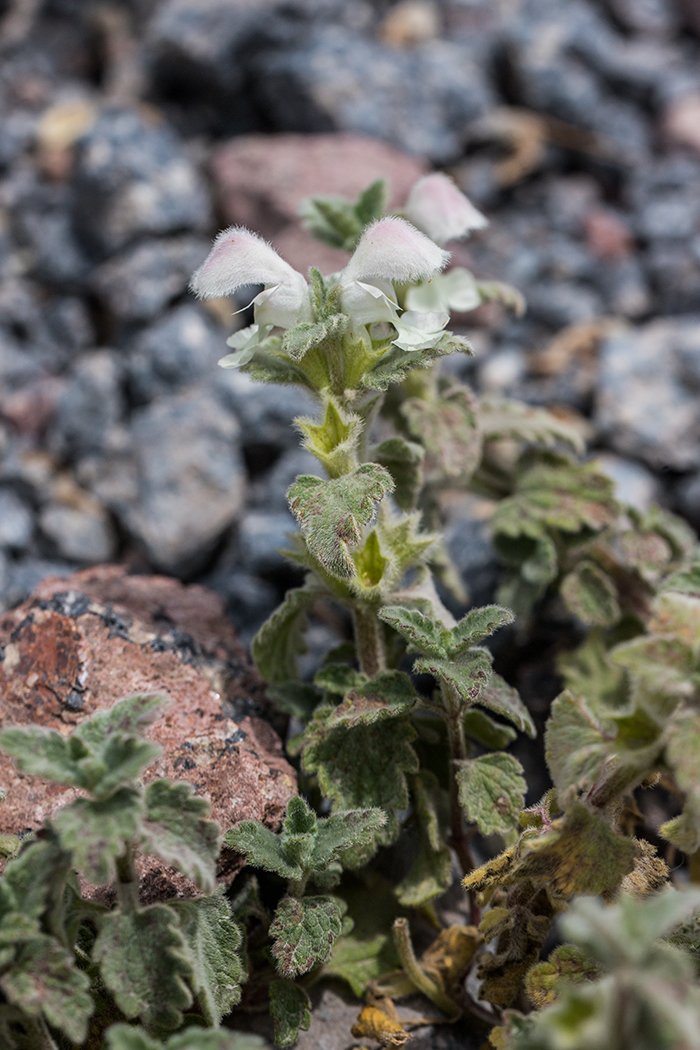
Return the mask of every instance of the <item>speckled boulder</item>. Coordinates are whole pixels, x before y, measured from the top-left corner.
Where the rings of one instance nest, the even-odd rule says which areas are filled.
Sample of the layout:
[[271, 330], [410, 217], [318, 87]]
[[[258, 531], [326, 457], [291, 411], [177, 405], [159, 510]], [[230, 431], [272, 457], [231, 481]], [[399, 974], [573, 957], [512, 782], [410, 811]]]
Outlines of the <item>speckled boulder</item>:
[[[290, 797], [296, 793], [296, 775], [283, 756], [281, 741], [265, 715], [264, 691], [215, 595], [200, 587], [157, 576], [130, 576], [117, 566], [102, 566], [67, 577], [44, 579], [26, 602], [0, 619], [0, 726], [40, 724], [65, 734], [98, 709], [106, 709], [123, 696], [145, 691], [165, 694], [173, 701], [146, 734], [162, 746], [163, 753], [144, 774], [144, 781], [165, 777], [191, 782], [197, 794], [211, 798], [213, 816], [225, 830], [242, 819], [259, 819], [276, 830]], [[18, 772], [9, 758], [0, 753], [0, 782], [8, 793], [0, 814], [2, 830], [18, 834], [34, 829], [79, 793]], [[189, 891], [187, 881], [148, 858], [141, 865], [144, 895], [150, 899]], [[221, 877], [229, 877], [241, 866], [242, 857], [225, 851], [220, 862]]]

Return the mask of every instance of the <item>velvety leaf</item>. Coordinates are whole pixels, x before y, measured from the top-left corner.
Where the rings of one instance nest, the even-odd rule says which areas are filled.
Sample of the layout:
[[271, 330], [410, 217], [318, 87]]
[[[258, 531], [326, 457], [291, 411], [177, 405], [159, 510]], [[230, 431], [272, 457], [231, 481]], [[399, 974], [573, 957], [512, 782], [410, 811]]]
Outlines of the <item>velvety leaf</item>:
[[66, 786], [82, 786], [82, 779], [79, 768], [69, 749], [69, 741], [54, 730], [50, 730], [39, 726], [9, 728], [0, 733], [0, 747], [14, 759], [17, 766], [24, 773], [37, 776], [57, 782]]
[[49, 1023], [63, 1033], [75, 1043], [82, 1043], [86, 1035], [88, 1021], [93, 1011], [93, 1002], [89, 993], [90, 983], [89, 977], [75, 966], [73, 955], [52, 937], [37, 935], [28, 940], [19, 947], [12, 967], [0, 977], [0, 987], [9, 1001], [34, 1018], [44, 1014]]
[[492, 676], [492, 656], [487, 650], [474, 648], [468, 650], [458, 657], [450, 659], [421, 658], [414, 663], [414, 670], [419, 673], [429, 673], [451, 686], [460, 697], [468, 704], [480, 699], [480, 695]]
[[349, 319], [346, 315], [339, 313], [321, 322], [309, 324], [303, 323], [287, 330], [282, 338], [282, 349], [293, 361], [298, 362], [312, 349], [324, 347], [328, 340], [338, 339], [348, 327]]
[[351, 689], [344, 701], [328, 714], [325, 725], [329, 728], [344, 726], [348, 728], [361, 724], [370, 724], [407, 714], [419, 699], [408, 675], [395, 670], [381, 672], [370, 681]]
[[488, 708], [513, 723], [517, 728], [526, 733], [533, 739], [536, 735], [536, 728], [530, 713], [522, 701], [516, 689], [508, 684], [500, 675], [494, 673], [479, 694], [476, 702], [480, 705]]
[[485, 439], [489, 440], [506, 438], [552, 448], [559, 443], [569, 445], [576, 453], [583, 453], [585, 445], [581, 428], [559, 418], [546, 409], [535, 407], [519, 401], [487, 398], [481, 398], [479, 405], [479, 423]]
[[602, 631], [594, 629], [589, 634], [585, 642], [572, 652], [564, 653], [558, 659], [558, 666], [568, 688], [574, 695], [585, 695], [588, 701], [594, 706], [602, 704], [613, 709], [620, 707], [627, 698], [625, 674], [621, 667], [612, 662], [608, 657], [608, 648]]
[[363, 228], [383, 216], [386, 206], [388, 189], [386, 179], [377, 179], [368, 186], [359, 196], [354, 205], [354, 211]]
[[192, 974], [190, 982], [207, 1024], [216, 1026], [240, 999], [240, 988], [247, 975], [242, 961], [243, 937], [239, 924], [233, 919], [229, 903], [220, 893], [211, 896], [196, 898], [190, 901], [177, 901], [172, 904], [178, 914]]
[[221, 842], [219, 824], [206, 818], [211, 808], [208, 800], [193, 795], [193, 787], [185, 782], [172, 783], [166, 779], [158, 779], [148, 785], [145, 792], [146, 816], [141, 829], [141, 838], [145, 851], [156, 856], [182, 873], [205, 893], [212, 893], [216, 884], [216, 864]]
[[354, 688], [360, 687], [366, 683], [367, 676], [346, 664], [329, 663], [322, 667], [315, 675], [314, 684], [319, 688], [338, 696], [344, 696]]
[[311, 1019], [311, 1005], [307, 994], [302, 987], [289, 980], [273, 981], [270, 987], [270, 1014], [274, 1023], [274, 1033], [275, 1043], [280, 1046], [289, 1046], [296, 1042], [300, 1031], [306, 1031], [310, 1027]]
[[100, 919], [98, 936], [92, 952], [93, 960], [99, 965], [102, 978], [123, 1014], [128, 1018], [139, 1017], [146, 1026], [167, 1030], [177, 1028], [182, 1022], [182, 1011], [191, 1005], [192, 997], [187, 983], [192, 977], [192, 968], [188, 958], [186, 945], [174, 910], [165, 905], [160, 904], [138, 910], [132, 914], [119, 911], [109, 913]]
[[313, 849], [311, 864], [314, 871], [322, 871], [344, 851], [352, 846], [361, 845], [373, 840], [375, 832], [385, 825], [386, 817], [382, 810], [376, 808], [364, 810], [338, 811], [327, 817], [319, 820]]
[[473, 707], [464, 711], [463, 722], [465, 734], [483, 747], [492, 750], [501, 750], [509, 746], [517, 737], [517, 731], [510, 726], [502, 725], [491, 718], [477, 707]]
[[[455, 347], [444, 337], [431, 348], [411, 351], [406, 351], [393, 345], [367, 373], [363, 378], [364, 385], [370, 389], [382, 391], [395, 384], [401, 383], [412, 371], [429, 367], [436, 360], [452, 352]], [[471, 353], [468, 343], [459, 348]]]
[[352, 929], [339, 937], [334, 943], [331, 956], [323, 968], [324, 975], [340, 977], [348, 982], [354, 994], [359, 998], [363, 996], [369, 982], [399, 968], [400, 964], [392, 934], [392, 924], [398, 913], [396, 898], [390, 883], [375, 872], [365, 870], [357, 880], [343, 886], [343, 895], [348, 904], [348, 914], [353, 923]]
[[554, 949], [547, 961], [534, 966], [528, 973], [526, 979], [526, 992], [529, 999], [538, 1009], [555, 1001], [558, 992], [563, 982], [580, 982], [592, 980], [601, 975], [601, 969], [593, 962], [576, 946], [565, 944]]
[[421, 466], [425, 453], [422, 445], [397, 436], [385, 440], [373, 451], [373, 459], [388, 470], [395, 482], [394, 499], [399, 509], [406, 512], [415, 509], [417, 499], [422, 483], [422, 471]]
[[318, 424], [312, 420], [301, 417], [295, 420], [295, 424], [304, 436], [304, 447], [319, 459], [331, 477], [337, 477], [351, 468], [355, 449], [362, 429], [362, 421], [359, 416], [342, 411], [329, 395], [326, 404], [326, 410], [322, 423]]
[[522, 766], [514, 756], [501, 752], [497, 752], [459, 763], [456, 774], [459, 791], [459, 799], [468, 821], [477, 825], [482, 834], [500, 833], [504, 835], [518, 827], [518, 815], [523, 806], [527, 786], [522, 775]]
[[511, 624], [515, 617], [510, 610], [497, 605], [492, 605], [470, 610], [451, 631], [452, 639], [450, 650], [451, 655], [459, 655], [467, 648], [476, 644], [495, 633], [501, 627]]
[[[700, 843], [700, 715], [693, 711], [684, 711], [676, 714], [667, 729], [666, 759], [672, 770], [677, 784], [686, 795], [686, 804], [684, 810], [685, 821], [683, 829], [684, 849], [689, 852], [688, 846], [692, 844], [692, 850], [697, 849]], [[690, 831], [691, 825], [694, 829], [695, 834], [693, 840]], [[678, 829], [676, 829], [674, 839], [679, 839]]]
[[369, 523], [375, 511], [375, 505], [393, 490], [393, 481], [388, 472], [377, 464], [365, 463], [352, 473], [336, 479], [323, 480], [311, 475], [301, 475], [288, 491], [289, 505], [301, 528], [310, 551], [329, 573], [342, 579], [351, 578], [356, 572], [349, 550], [358, 546], [361, 540], [361, 527]]
[[333, 247], [348, 251], [352, 251], [361, 234], [364, 225], [352, 203], [340, 197], [311, 197], [303, 199], [299, 206], [299, 213], [306, 228], [319, 240]]
[[140, 790], [124, 786], [105, 799], [89, 800], [80, 798], [57, 812], [53, 820], [53, 825], [58, 833], [62, 848], [73, 853], [73, 862], [89, 881], [98, 885], [112, 882], [116, 877], [116, 859], [124, 853], [126, 846], [138, 832], [143, 814], [143, 804]]
[[287, 681], [298, 679], [297, 656], [306, 651], [303, 635], [306, 625], [306, 614], [320, 596], [320, 589], [312, 585], [289, 589], [282, 603], [265, 622], [254, 637], [251, 648], [252, 654], [259, 672], [265, 680], [274, 684], [284, 685]]
[[107, 1050], [163, 1050], [163, 1043], [149, 1036], [142, 1028], [124, 1024], [111, 1025], [106, 1034], [106, 1040]]
[[221, 1029], [213, 1030], [194, 1025], [172, 1036], [164, 1043], [149, 1036], [142, 1028], [124, 1024], [111, 1025], [106, 1034], [107, 1050], [267, 1050], [268, 1044], [260, 1036]]
[[422, 653], [428, 656], [443, 659], [447, 656], [450, 633], [441, 624], [434, 621], [418, 609], [388, 605], [381, 609], [378, 614], [380, 619], [399, 633], [411, 645], [411, 651]]
[[545, 740], [547, 764], [560, 801], [564, 805], [580, 791], [591, 787], [601, 773], [604, 764], [610, 753], [616, 734], [613, 726], [608, 722], [601, 722], [591, 710], [584, 698], [573, 694], [567, 690], [560, 694], [552, 704], [551, 713], [545, 732]]
[[446, 840], [450, 817], [449, 795], [440, 786], [436, 777], [428, 771], [423, 771], [415, 778], [414, 789], [415, 813], [419, 831], [419, 845], [409, 872], [396, 888], [397, 900], [406, 907], [420, 907], [450, 887], [452, 881], [451, 856]]
[[305, 372], [289, 358], [277, 350], [281, 343], [281, 339], [275, 338], [276, 348], [270, 348], [270, 339], [252, 348], [251, 355], [247, 361], [239, 365], [240, 371], [250, 375], [254, 381], [287, 385], [297, 385], [310, 389], [314, 389], [313, 383]]
[[481, 457], [481, 434], [479, 430], [474, 397], [466, 387], [455, 386], [429, 401], [411, 397], [401, 404], [401, 411], [407, 422], [412, 436], [421, 442], [426, 451], [424, 463], [425, 477], [430, 480], [453, 479], [463, 482], [468, 480], [478, 465]]
[[619, 621], [621, 614], [616, 587], [612, 579], [593, 562], [588, 560], [583, 560], [562, 581], [561, 594], [569, 609], [586, 625], [607, 627], [612, 626]]
[[519, 877], [531, 879], [546, 886], [554, 893], [564, 897], [576, 894], [593, 896], [614, 891], [627, 873], [632, 869], [637, 853], [636, 841], [615, 832], [604, 817], [582, 802], [574, 802], [563, 818], [553, 822], [550, 830], [541, 835], [524, 839], [517, 873]]
[[25, 844], [17, 857], [8, 861], [2, 881], [0, 885], [10, 891], [14, 907], [27, 919], [39, 919], [54, 907], [60, 912], [62, 905], [60, 898], [56, 900], [56, 888], [61, 886], [72, 864], [71, 854], [62, 849], [57, 835], [49, 829], [43, 829], [35, 840]]
[[382, 583], [387, 593], [400, 584], [407, 572], [411, 569], [427, 564], [433, 555], [438, 538], [436, 534], [421, 531], [420, 522], [421, 516], [419, 512], [401, 516], [398, 520], [385, 508], [376, 528], [388, 564], [383, 568]]
[[254, 821], [244, 821], [224, 834], [224, 844], [228, 847], [244, 854], [251, 865], [279, 874], [284, 878], [297, 880], [303, 878], [303, 866], [297, 862], [290, 862], [284, 855], [281, 838], [262, 824]]
[[270, 934], [273, 939], [272, 953], [276, 961], [278, 972], [284, 977], [290, 978], [306, 972], [329, 958], [334, 941], [342, 932], [344, 905], [337, 898], [324, 896], [297, 898], [286, 896], [278, 905], [274, 921], [270, 928]]
[[387, 815], [387, 824], [375, 834], [378, 842], [389, 843], [395, 839], [398, 828], [397, 812], [407, 807], [408, 795], [405, 773], [418, 771], [417, 759], [411, 744], [417, 734], [404, 719], [396, 718], [371, 724], [359, 724], [350, 729], [342, 726], [328, 730], [321, 719], [316, 719], [307, 728], [303, 754], [303, 767], [307, 772], [317, 773], [321, 789], [325, 796], [335, 801], [339, 809], [383, 809]]

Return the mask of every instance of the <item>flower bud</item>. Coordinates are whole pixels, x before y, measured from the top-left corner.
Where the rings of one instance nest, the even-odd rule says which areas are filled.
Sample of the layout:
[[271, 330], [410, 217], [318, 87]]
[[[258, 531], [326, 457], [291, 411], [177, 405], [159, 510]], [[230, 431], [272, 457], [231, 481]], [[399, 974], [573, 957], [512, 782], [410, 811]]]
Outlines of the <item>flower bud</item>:
[[404, 211], [406, 217], [433, 240], [439, 244], [443, 244], [450, 240], [465, 237], [473, 230], [484, 228], [488, 223], [486, 216], [479, 212], [448, 176], [442, 173], [435, 173], [423, 177], [416, 182], [410, 192]]
[[394, 281], [402, 283], [410, 283], [427, 279], [445, 266], [450, 256], [405, 220], [395, 217], [386, 217], [367, 227], [359, 241], [354, 253], [340, 277], [341, 284], [345, 285], [353, 281]]

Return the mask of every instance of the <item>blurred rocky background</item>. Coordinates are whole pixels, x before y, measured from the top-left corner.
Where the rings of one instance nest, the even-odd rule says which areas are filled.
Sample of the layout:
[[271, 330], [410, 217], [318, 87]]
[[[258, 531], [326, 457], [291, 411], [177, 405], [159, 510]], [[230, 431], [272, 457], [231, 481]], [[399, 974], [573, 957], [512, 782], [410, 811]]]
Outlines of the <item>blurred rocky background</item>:
[[[299, 450], [290, 419], [309, 407], [299, 391], [252, 384], [247, 377], [215, 366], [250, 297], [200, 306], [187, 291], [188, 280], [220, 227], [241, 222], [266, 235], [299, 270], [318, 260], [328, 272], [343, 266], [342, 254], [312, 244], [295, 219], [299, 200], [312, 192], [355, 194], [377, 176], [387, 175], [397, 207], [418, 175], [435, 167], [448, 170], [492, 223], [453, 253], [481, 277], [511, 281], [527, 295], [528, 313], [515, 321], [494, 304], [456, 320], [477, 348], [476, 357], [450, 363], [480, 389], [565, 408], [587, 418], [593, 445], [628, 501], [642, 507], [656, 498], [700, 526], [700, 2], [696, 0], [88, 0], [4, 0], [0, 16], [0, 609], [13, 608], [44, 577], [116, 560], [135, 572], [158, 571], [215, 588], [246, 642], [297, 576], [277, 552], [292, 525], [284, 492], [297, 473], [315, 471], [315, 462]], [[476, 601], [489, 599], [497, 572], [480, 507], [457, 502], [447, 529], [453, 554]], [[313, 636], [320, 648], [337, 634], [337, 624], [318, 622]]]

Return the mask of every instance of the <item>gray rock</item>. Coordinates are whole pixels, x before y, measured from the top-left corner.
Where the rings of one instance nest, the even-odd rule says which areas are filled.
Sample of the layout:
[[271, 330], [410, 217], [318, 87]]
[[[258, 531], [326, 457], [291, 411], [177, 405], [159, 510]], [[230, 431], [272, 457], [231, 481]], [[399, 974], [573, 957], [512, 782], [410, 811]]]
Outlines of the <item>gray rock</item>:
[[684, 480], [679, 486], [676, 494], [677, 508], [690, 522], [696, 530], [700, 531], [700, 472]]
[[697, 231], [700, 218], [700, 202], [696, 186], [686, 189], [684, 193], [676, 190], [657, 195], [648, 201], [637, 218], [636, 227], [639, 236], [647, 240], [664, 239], [686, 240], [692, 237]]
[[249, 505], [269, 511], [274, 510], [287, 510], [286, 492], [298, 475], [307, 474], [326, 476], [318, 459], [305, 449], [299, 447], [290, 449], [283, 453], [271, 469], [255, 483], [250, 492]]
[[138, 404], [147, 404], [162, 395], [172, 393], [176, 388], [213, 374], [218, 360], [225, 352], [221, 329], [214, 324], [199, 307], [188, 303], [175, 308], [154, 324], [142, 331], [134, 342], [127, 364], [131, 397]]
[[5, 548], [18, 552], [25, 550], [31, 541], [34, 524], [32, 511], [25, 501], [12, 489], [3, 487], [0, 491], [0, 547]]
[[222, 534], [237, 519], [244, 502], [245, 471], [239, 452], [239, 427], [235, 419], [204, 388], [196, 387], [134, 413], [129, 431], [117, 429], [115, 442], [106, 448], [104, 455], [86, 464], [79, 477], [103, 503], [111, 507], [126, 530], [144, 547], [151, 563], [173, 574], [187, 574], [201, 566]]
[[229, 617], [237, 628], [240, 640], [244, 645], [249, 643], [261, 625], [271, 614], [279, 603], [277, 588], [249, 572], [241, 571], [229, 574], [223, 588], [216, 588], [224, 599], [227, 613]]
[[93, 286], [100, 300], [117, 319], [124, 322], [150, 321], [157, 317], [169, 303], [183, 294], [194, 270], [202, 263], [210, 247], [209, 242], [199, 237], [183, 236], [173, 238], [150, 240], [128, 249], [102, 264], [94, 273]]
[[650, 284], [656, 294], [656, 308], [659, 312], [670, 313], [688, 313], [700, 311], [700, 260], [692, 245], [679, 242], [656, 242], [646, 254], [644, 261]]
[[105, 255], [120, 249], [139, 236], [168, 234], [190, 229], [199, 230], [208, 228], [210, 217], [209, 198], [205, 183], [188, 158], [177, 136], [165, 125], [148, 122], [135, 111], [114, 108], [103, 110], [96, 123], [82, 141], [76, 169], [74, 218], [78, 231], [94, 252]]
[[679, 11], [677, 5], [670, 0], [605, 0], [605, 6], [626, 30], [657, 36], [669, 36], [678, 29], [679, 21]]
[[[468, 595], [470, 605], [485, 605], [494, 600], [502, 569], [490, 540], [490, 519], [493, 512], [493, 504], [489, 501], [470, 495], [464, 495], [450, 503], [446, 510], [444, 537], [449, 554], [461, 578]], [[444, 595], [443, 600], [456, 614], [460, 614], [461, 606], [451, 597]]]
[[76, 564], [33, 557], [28, 558], [8, 563], [8, 577], [6, 589], [0, 597], [0, 603], [4, 602], [6, 608], [12, 608], [25, 600], [38, 584], [42, 580], [49, 576], [68, 576], [75, 572], [78, 567]]
[[236, 415], [241, 425], [241, 442], [246, 452], [248, 463], [256, 470], [267, 467], [285, 450], [298, 447], [298, 438], [292, 426], [293, 419], [299, 415], [308, 415], [317, 411], [315, 403], [307, 392], [297, 387], [257, 383], [236, 369], [220, 369], [214, 373], [212, 385], [222, 403]]
[[238, 541], [238, 561], [241, 567], [263, 577], [273, 577], [289, 569], [289, 561], [278, 551], [288, 546], [288, 533], [296, 531], [296, 523], [289, 511], [276, 511], [269, 513], [258, 511], [251, 511], [244, 514], [239, 524]]
[[686, 470], [700, 465], [700, 409], [697, 398], [684, 382], [688, 349], [699, 337], [700, 321], [697, 317], [680, 320], [660, 320], [606, 339], [601, 347], [595, 422], [599, 432], [618, 452], [641, 459], [650, 466]]
[[48, 444], [53, 453], [65, 461], [72, 462], [100, 451], [104, 445], [108, 434], [122, 416], [125, 410], [123, 387], [124, 370], [122, 361], [113, 350], [101, 350], [82, 357], [77, 363], [59, 401], [55, 416], [49, 429]]
[[89, 273], [90, 263], [75, 234], [72, 222], [72, 213], [74, 198], [71, 187], [66, 185], [49, 185], [37, 182], [21, 194], [12, 211], [12, 226], [19, 243], [29, 252], [29, 267], [32, 274], [38, 281], [63, 289], [73, 290], [83, 287]]
[[96, 564], [112, 560], [117, 552], [118, 540], [109, 516], [99, 504], [91, 502], [87, 505], [78, 507], [67, 506], [59, 503], [50, 503], [41, 510], [39, 521], [42, 532], [54, 545], [59, 556], [84, 564]]
[[602, 453], [596, 457], [596, 463], [615, 482], [617, 498], [623, 503], [643, 512], [648, 510], [652, 503], [659, 499], [659, 484], [657, 479], [647, 468], [636, 462], [608, 453]]
[[602, 314], [602, 301], [598, 293], [586, 285], [567, 281], [549, 281], [538, 281], [527, 293], [528, 312], [531, 316], [543, 321], [554, 328], [558, 328], [590, 320]]
[[303, 42], [291, 48], [265, 51], [254, 61], [255, 87], [260, 107], [276, 130], [307, 132], [346, 130], [378, 137], [406, 151], [440, 161], [456, 159], [462, 151], [467, 124], [485, 113], [492, 98], [481, 68], [467, 45], [437, 40], [406, 50], [393, 49], [337, 26], [314, 26], [304, 37]]

